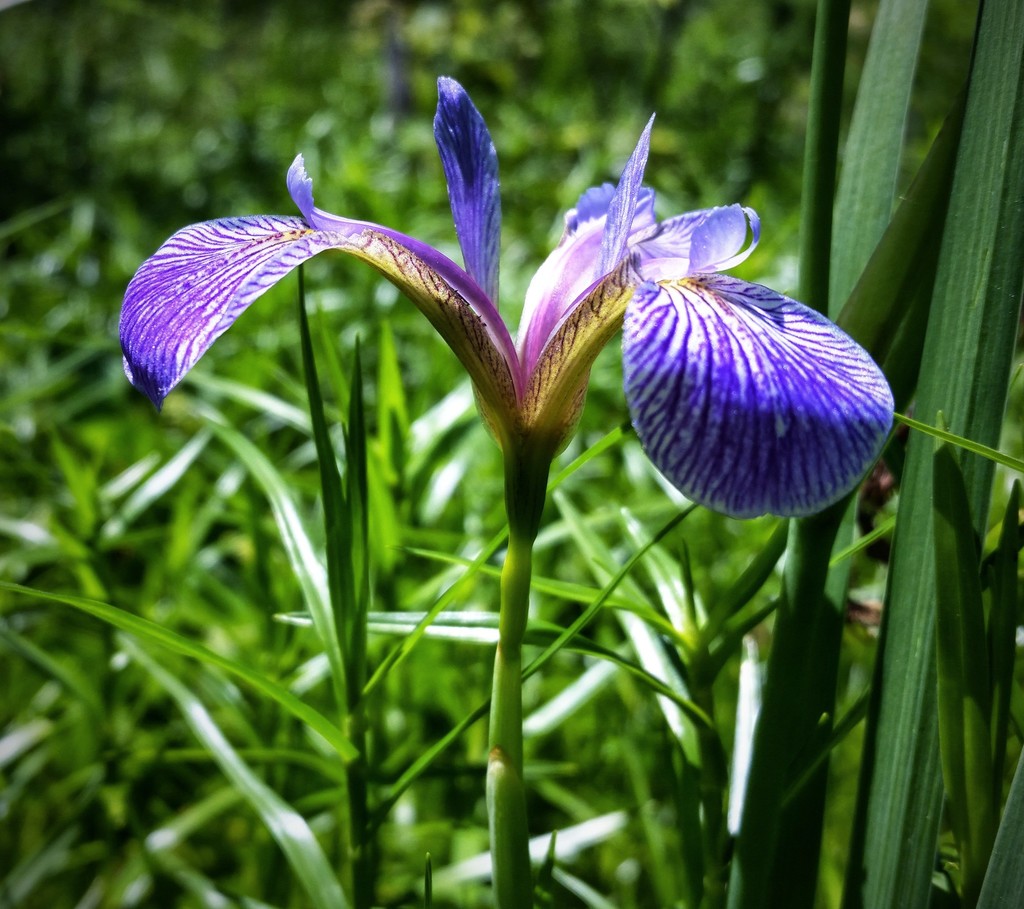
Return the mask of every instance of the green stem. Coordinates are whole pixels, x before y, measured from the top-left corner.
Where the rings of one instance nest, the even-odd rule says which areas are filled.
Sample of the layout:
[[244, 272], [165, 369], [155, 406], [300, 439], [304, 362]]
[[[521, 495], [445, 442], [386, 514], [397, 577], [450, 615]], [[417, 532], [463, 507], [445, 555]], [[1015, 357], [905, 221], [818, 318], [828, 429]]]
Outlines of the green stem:
[[842, 91], [844, 73], [850, 0], [818, 0], [814, 44], [803, 177], [800, 246], [800, 300], [827, 315], [829, 311], [829, 294], [834, 190], [837, 167]]
[[490, 748], [500, 747], [513, 768], [521, 775], [523, 766], [521, 685], [522, 663], [522, 640], [526, 630], [531, 572], [533, 539], [511, 534], [501, 577], [501, 608], [499, 620], [499, 640], [495, 659], [489, 744]]
[[533, 891], [523, 774], [522, 703], [522, 645], [527, 623], [532, 572], [532, 552], [546, 495], [545, 488], [551, 457], [518, 454], [506, 457], [506, 505], [509, 521], [509, 540], [502, 573], [499, 636], [495, 657], [490, 720], [487, 794], [495, 900], [498, 909], [530, 909]]

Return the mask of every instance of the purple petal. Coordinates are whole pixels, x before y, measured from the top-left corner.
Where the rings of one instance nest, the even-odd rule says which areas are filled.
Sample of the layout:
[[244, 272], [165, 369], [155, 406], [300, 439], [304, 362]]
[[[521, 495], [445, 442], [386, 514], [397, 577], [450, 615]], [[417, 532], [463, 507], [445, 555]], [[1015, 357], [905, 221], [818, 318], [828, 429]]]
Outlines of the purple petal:
[[[433, 248], [385, 228], [324, 215], [317, 220], [338, 224], [339, 230], [311, 229], [303, 219], [279, 217], [249, 217], [202, 223], [179, 231], [139, 268], [126, 293], [121, 319], [121, 338], [127, 377], [158, 405], [211, 345], [253, 301], [302, 262], [324, 250], [335, 249], [365, 261], [394, 283], [429, 319], [468, 370], [490, 412], [503, 420], [521, 385], [510, 335], [495, 314], [497, 328], [479, 312], [482, 293], [465, 272]], [[466, 298], [464, 288], [479, 299]]]
[[497, 155], [485, 122], [465, 91], [455, 80], [442, 76], [438, 81], [438, 104], [434, 124], [435, 137], [447, 181], [451, 209], [466, 268], [487, 295], [497, 305], [501, 214]]
[[893, 399], [885, 378], [866, 352], [827, 319], [805, 306], [763, 287], [723, 276], [702, 276], [662, 286], [645, 283], [627, 306], [623, 339], [625, 387], [633, 422], [649, 457], [667, 478], [692, 500], [735, 517], [751, 517], [767, 512], [784, 516], [809, 515], [838, 500], [853, 488], [880, 453], [892, 422]]
[[[755, 248], [759, 240], [759, 219], [754, 211], [735, 204], [730, 206], [712, 209], [707, 212], [704, 218], [692, 231], [688, 274], [722, 271], [743, 261]], [[748, 227], [748, 218], [752, 233], [752, 242], [746, 246]]]
[[332, 245], [328, 236], [311, 230], [303, 220], [293, 217], [257, 216], [204, 222], [179, 231], [139, 268], [127, 289], [121, 314], [120, 331], [125, 370], [130, 381], [160, 407], [164, 398], [212, 344], [251, 303], [303, 261]]
[[639, 256], [641, 274], [650, 281], [657, 281], [662, 278], [677, 278], [691, 273], [690, 264], [691, 243], [695, 228], [705, 219], [712, 209], [690, 212], [667, 219], [633, 240], [631, 250]]
[[[580, 226], [606, 217], [616, 192], [616, 186], [610, 183], [605, 183], [598, 187], [591, 187], [582, 193], [575, 207], [566, 214], [566, 233], [571, 235], [576, 233]], [[651, 188], [641, 187], [639, 191], [631, 231], [631, 236], [643, 230], [652, 228], [655, 223], [654, 207], [655, 193]]]
[[519, 357], [524, 375], [529, 376], [546, 343], [557, 326], [576, 301], [583, 298], [600, 277], [597, 267], [605, 218], [590, 219], [576, 224], [571, 231], [569, 221], [574, 212], [567, 214], [567, 229], [561, 241], [536, 272], [527, 290], [520, 326], [518, 342]]
[[601, 279], [567, 314], [554, 331], [530, 370], [521, 408], [523, 420], [535, 437], [547, 438], [556, 449], [571, 437], [583, 407], [591, 366], [610, 339], [621, 329], [624, 313], [637, 284], [634, 263], [628, 257], [610, 274]]
[[[353, 238], [368, 230], [389, 237], [410, 252], [462, 298], [479, 317], [493, 342], [510, 365], [516, 377], [517, 386], [521, 385], [515, 349], [511, 336], [494, 303], [471, 275], [435, 248], [417, 239], [379, 224], [340, 217], [315, 207], [313, 197], [312, 182], [306, 171], [302, 155], [298, 155], [289, 170], [287, 180], [290, 193], [308, 223], [317, 229], [330, 232], [342, 237]], [[394, 281], [404, 293], [408, 290], [400, 281]]]
[[544, 348], [565, 318], [625, 257], [630, 238], [654, 228], [654, 191], [641, 186], [653, 121], [651, 117], [624, 169], [617, 187], [607, 184], [589, 189], [582, 194], [576, 207], [566, 214], [564, 232], [559, 244], [537, 271], [527, 290], [517, 346], [524, 376], [529, 376], [538, 361]]
[[[640, 272], [646, 280], [654, 282], [676, 280], [681, 276], [725, 270], [746, 259], [759, 243], [760, 223], [757, 214], [752, 209], [734, 205], [728, 207], [694, 211], [667, 220], [633, 240], [631, 250], [639, 254]], [[752, 241], [745, 246], [749, 226]]]
[[609, 204], [606, 224], [602, 241], [598, 270], [602, 277], [615, 268], [625, 255], [641, 190], [643, 176], [649, 152], [650, 136], [654, 119], [652, 115], [621, 175], [615, 192]]

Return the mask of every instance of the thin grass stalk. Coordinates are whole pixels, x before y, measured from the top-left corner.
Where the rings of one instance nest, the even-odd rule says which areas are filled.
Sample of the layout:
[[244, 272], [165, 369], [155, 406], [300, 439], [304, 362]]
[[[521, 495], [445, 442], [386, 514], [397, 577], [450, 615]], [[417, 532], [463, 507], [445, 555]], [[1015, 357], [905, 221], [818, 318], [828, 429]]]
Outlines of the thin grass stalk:
[[487, 792], [494, 890], [498, 909], [532, 906], [532, 879], [528, 846], [528, 830], [523, 776], [522, 691], [522, 642], [525, 631], [528, 608], [533, 539], [511, 532], [502, 573], [499, 639], [495, 655], [489, 733]]
[[360, 695], [365, 682], [366, 598], [369, 592], [366, 571], [365, 452], [360, 383], [358, 379], [358, 351], [356, 358], [356, 375], [351, 392], [349, 425], [346, 433], [350, 458], [346, 473], [347, 495], [337, 464], [326, 422], [305, 302], [302, 266], [298, 269], [298, 314], [302, 360], [320, 475], [324, 513], [328, 587], [336, 632], [344, 661], [342, 678], [337, 680], [339, 725], [361, 756], [346, 767], [336, 809], [341, 865], [340, 876], [357, 909], [366, 909], [373, 904], [373, 890], [367, 834], [367, 793], [365, 777], [365, 726]]
[[805, 142], [800, 239], [800, 274], [799, 297], [804, 303], [828, 315], [833, 219], [833, 204], [837, 167], [842, 93], [845, 65], [850, 0], [818, 0], [812, 64], [807, 132]]
[[345, 493], [347, 535], [339, 542], [349, 549], [350, 598], [344, 610], [348, 704], [346, 734], [363, 757], [346, 768], [349, 801], [353, 876], [353, 899], [357, 909], [367, 909], [374, 904], [373, 838], [368, 828], [367, 743], [366, 699], [361, 696], [367, 677], [368, 612], [370, 599], [369, 576], [369, 523], [366, 438], [359, 348], [356, 344], [350, 395], [348, 424], [345, 430], [346, 456]]

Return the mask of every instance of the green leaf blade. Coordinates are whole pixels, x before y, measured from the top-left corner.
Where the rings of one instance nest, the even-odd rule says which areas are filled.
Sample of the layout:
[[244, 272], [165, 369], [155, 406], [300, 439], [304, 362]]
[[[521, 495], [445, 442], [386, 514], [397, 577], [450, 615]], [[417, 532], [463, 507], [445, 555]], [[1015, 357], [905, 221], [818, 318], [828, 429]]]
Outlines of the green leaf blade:
[[[1024, 278], [1024, 212], [1018, 202], [1024, 182], [1024, 91], [1022, 85], [1024, 42], [1024, 7], [1016, 0], [988, 0], [982, 7], [963, 127], [940, 254], [918, 389], [919, 413], [946, 412], [953, 432], [991, 446], [999, 440]], [[845, 897], [847, 909], [928, 905], [941, 811], [942, 786], [938, 744], [934, 638], [935, 556], [932, 535], [932, 443], [911, 435], [886, 597], [874, 692], [862, 768], [859, 803]], [[963, 472], [976, 534], [986, 526], [993, 468], [986, 460], [966, 459]]]
[[976, 901], [995, 832], [996, 809], [993, 802], [988, 653], [980, 576], [980, 563], [963, 476], [950, 445], [941, 444], [934, 455], [934, 521], [936, 612], [936, 640], [940, 753], [952, 827], [960, 851], [964, 901], [969, 906]]
[[349, 904], [313, 832], [304, 818], [263, 782], [242, 759], [225, 737], [206, 708], [182, 683], [135, 644], [126, 639], [123, 643], [136, 661], [163, 687], [177, 704], [192, 732], [208, 751], [235, 788], [261, 819], [283, 852], [296, 877], [316, 909], [347, 909]]

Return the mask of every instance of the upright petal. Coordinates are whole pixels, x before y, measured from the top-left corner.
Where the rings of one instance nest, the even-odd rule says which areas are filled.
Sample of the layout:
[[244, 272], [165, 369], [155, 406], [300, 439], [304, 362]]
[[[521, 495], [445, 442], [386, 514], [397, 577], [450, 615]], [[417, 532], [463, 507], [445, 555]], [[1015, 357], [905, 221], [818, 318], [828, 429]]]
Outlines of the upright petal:
[[[716, 208], [707, 211], [704, 218], [695, 226], [691, 236], [690, 260], [688, 273], [723, 271], [739, 263], [749, 256], [758, 243], [760, 231], [759, 219], [753, 210], [734, 204], [729, 206]], [[752, 242], [747, 246], [748, 220], [752, 234]]]
[[[600, 186], [587, 189], [581, 195], [575, 207], [565, 214], [566, 228], [562, 240], [568, 239], [581, 229], [586, 229], [590, 222], [604, 224], [617, 189], [613, 183], [605, 183]], [[655, 194], [651, 188], [641, 187], [638, 193], [636, 207], [630, 234], [653, 228], [655, 224], [654, 206]]]
[[602, 242], [598, 267], [599, 276], [604, 276], [617, 266], [625, 254], [639, 198], [650, 145], [650, 136], [654, 120], [653, 114], [643, 131], [637, 144], [621, 175], [613, 197], [610, 202]]
[[548, 440], [552, 451], [557, 450], [571, 437], [582, 410], [591, 368], [597, 356], [622, 325], [623, 314], [638, 282], [633, 259], [627, 258], [611, 273], [598, 282], [567, 314], [554, 330], [530, 371], [522, 403], [523, 418], [531, 434]]
[[649, 148], [653, 116], [645, 128], [615, 188], [608, 184], [589, 189], [581, 195], [576, 207], [567, 213], [565, 231], [558, 245], [534, 275], [527, 291], [517, 343], [522, 370], [526, 377], [530, 375], [546, 345], [559, 325], [569, 314], [626, 256], [631, 235], [652, 229], [654, 225], [654, 192], [641, 186]]
[[456, 230], [467, 271], [497, 306], [501, 215], [497, 154], [484, 120], [461, 85], [451, 78], [441, 77], [438, 81], [438, 104], [434, 124], [435, 136], [447, 182], [450, 203]]
[[527, 289], [517, 342], [519, 359], [524, 376], [529, 376], [540, 354], [555, 328], [572, 305], [592, 288], [600, 276], [597, 266], [605, 218], [590, 218], [577, 224], [571, 230], [569, 222], [576, 211], [571, 211], [567, 217], [567, 228], [560, 243], [544, 261], [532, 279]]
[[296, 217], [255, 216], [206, 222], [185, 228], [173, 235], [136, 273], [126, 291], [119, 325], [125, 370], [130, 381], [160, 407], [164, 398], [219, 336], [231, 326], [241, 313], [256, 299], [299, 264], [332, 244], [329, 239]]
[[[631, 246], [632, 251], [638, 254], [641, 269], [648, 280], [657, 281], [663, 277], [675, 277], [692, 273], [689, 265], [692, 239], [695, 228], [703, 221], [711, 209], [698, 210], [669, 218], [635, 238]], [[655, 273], [662, 270], [661, 262], [668, 263], [663, 274]]]
[[893, 398], [883, 375], [864, 350], [818, 312], [766, 288], [723, 276], [701, 276], [662, 285], [644, 284], [627, 307], [623, 339], [625, 389], [634, 425], [651, 460], [672, 483], [694, 501], [736, 517], [751, 517], [767, 512], [783, 516], [809, 515], [836, 501], [853, 488], [880, 453], [892, 422]]

